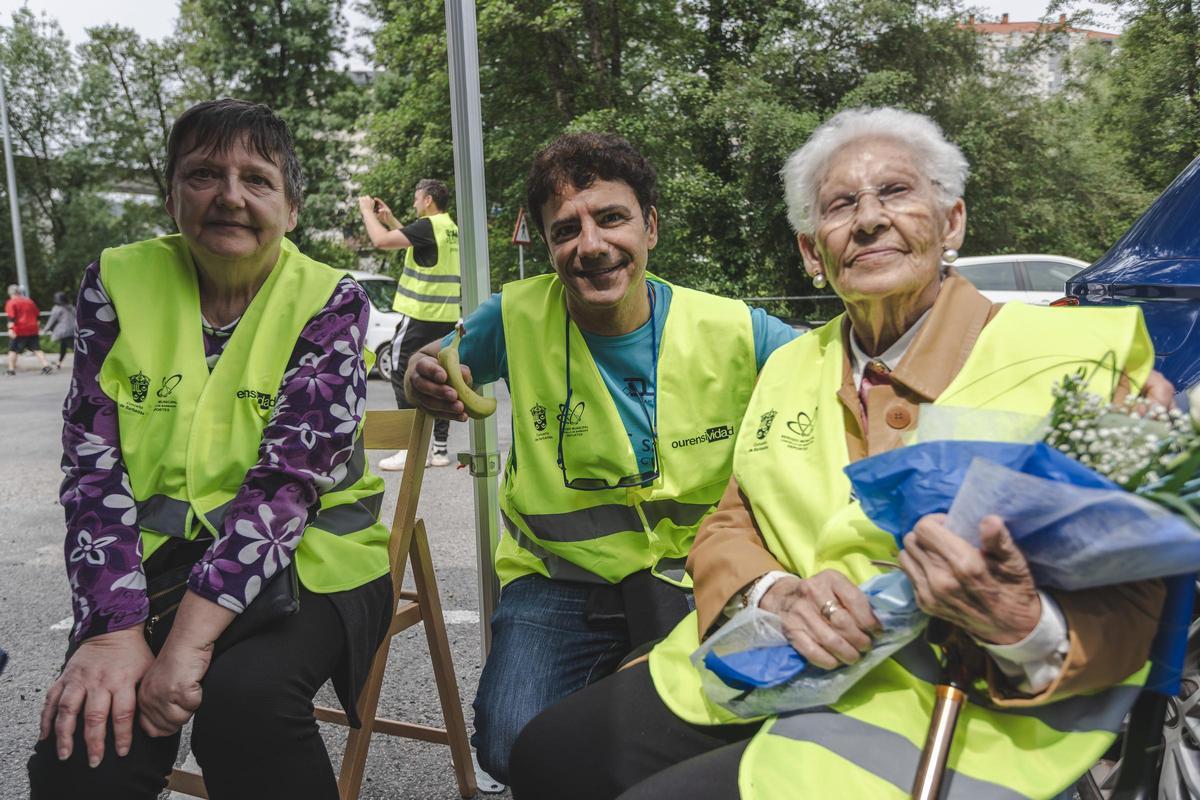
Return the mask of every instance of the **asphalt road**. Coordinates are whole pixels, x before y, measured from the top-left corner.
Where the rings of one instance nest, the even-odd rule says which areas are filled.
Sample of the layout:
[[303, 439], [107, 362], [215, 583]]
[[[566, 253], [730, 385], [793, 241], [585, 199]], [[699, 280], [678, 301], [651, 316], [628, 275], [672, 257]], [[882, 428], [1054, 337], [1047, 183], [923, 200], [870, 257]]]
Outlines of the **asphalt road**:
[[[0, 381], [0, 560], [0, 645], [11, 659], [0, 679], [0, 800], [13, 800], [29, 796], [24, 765], [35, 737], [45, 690], [60, 668], [72, 613], [63, 560], [63, 516], [58, 501], [61, 407], [70, 380], [66, 373], [41, 377], [29, 357], [22, 361], [23, 372]], [[462, 699], [469, 730], [472, 716], [470, 708], [481, 669], [477, 577], [471, 479], [464, 469], [444, 468], [427, 470], [418, 513], [426, 521]], [[373, 738], [361, 797], [383, 800], [458, 798], [448, 748], [380, 735]], [[423, 631], [415, 627], [393, 639], [389, 666], [380, 704], [380, 715], [430, 725], [442, 723]], [[511, 441], [509, 403], [503, 386], [498, 386], [501, 452], [506, 451]], [[380, 380], [372, 380], [368, 394], [369, 408], [394, 408], [391, 388]], [[333, 761], [338, 765], [345, 740], [344, 729], [321, 725]], [[450, 452], [467, 448], [467, 426], [451, 424]], [[317, 702], [337, 706], [332, 690], [326, 685]], [[391, 500], [398, 482], [397, 473], [386, 473]], [[384, 508], [384, 520], [392, 517], [390, 502]], [[372, 453], [372, 464], [386, 453]], [[187, 755], [186, 740], [179, 761]]]

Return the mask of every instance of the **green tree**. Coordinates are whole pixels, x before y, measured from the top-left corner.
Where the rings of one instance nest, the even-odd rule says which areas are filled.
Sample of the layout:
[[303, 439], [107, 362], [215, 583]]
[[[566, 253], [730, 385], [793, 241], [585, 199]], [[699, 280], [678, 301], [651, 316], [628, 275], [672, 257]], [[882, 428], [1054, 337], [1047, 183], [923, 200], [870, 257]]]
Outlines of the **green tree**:
[[1126, 154], [1130, 166], [1146, 188], [1154, 192], [1160, 191], [1200, 153], [1200, 18], [1192, 0], [1134, 0], [1113, 4], [1125, 15], [1126, 25], [1109, 79], [1112, 89], [1105, 109], [1106, 129], [1119, 149]]
[[173, 121], [187, 105], [185, 94], [188, 82], [178, 43], [169, 39], [162, 43], [144, 40], [131, 28], [110, 25], [90, 29], [88, 41], [79, 48], [82, 61], [81, 103], [89, 124], [88, 156], [110, 171], [115, 180], [152, 186], [160, 201], [165, 201], [168, 190], [165, 174], [166, 141]]
[[77, 73], [69, 43], [58, 22], [44, 15], [36, 16], [26, 7], [13, 12], [11, 25], [0, 29], [0, 61], [5, 71], [10, 128], [15, 149], [25, 156], [27, 169], [19, 185], [21, 193], [30, 199], [37, 214], [26, 214], [27, 235], [47, 235], [52, 250], [66, 238], [65, 209], [86, 178], [78, 170], [77, 154], [83, 132], [81, 123]]

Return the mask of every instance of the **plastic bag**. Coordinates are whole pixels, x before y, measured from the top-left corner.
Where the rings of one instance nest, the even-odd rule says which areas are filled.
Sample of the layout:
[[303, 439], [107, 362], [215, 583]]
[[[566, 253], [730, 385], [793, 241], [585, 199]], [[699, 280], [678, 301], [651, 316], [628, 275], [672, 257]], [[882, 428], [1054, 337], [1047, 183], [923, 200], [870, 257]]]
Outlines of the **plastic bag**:
[[703, 690], [711, 701], [745, 719], [822, 706], [834, 702], [877, 665], [917, 637], [923, 631], [928, 619], [919, 609], [910, 583], [904, 573], [893, 571], [872, 578], [861, 586], [884, 630], [872, 649], [857, 663], [828, 670], [809, 665], [790, 644], [783, 632], [780, 617], [760, 609], [747, 609], [738, 613], [711, 636], [692, 654], [691, 659], [701, 676]]
[[1027, 559], [1037, 586], [1074, 590], [1200, 571], [1200, 532], [1181, 517], [1156, 504], [1123, 490], [1083, 487], [1018, 472], [978, 458], [971, 465], [949, 512], [946, 527], [977, 546], [979, 522], [989, 513], [1003, 517], [1014, 541]]
[[1001, 516], [1030, 564], [1036, 583], [1044, 587], [1072, 590], [1200, 571], [1200, 532], [1176, 514], [1118, 487], [1115, 483], [1042, 443], [1031, 445], [968, 441], [936, 441], [901, 448], [856, 462], [845, 468], [866, 515], [899, 540], [927, 513], [949, 513], [948, 528], [977, 545], [979, 520], [992, 513]]
[[[901, 448], [863, 459], [844, 468], [864, 512], [874, 523], [900, 540], [926, 513], [948, 513], [973, 461], [978, 458], [1033, 476], [1089, 488], [1121, 490], [1113, 482], [1044, 444], [1021, 444], [979, 441], [932, 441]], [[1008, 518], [1008, 507], [1003, 505], [990, 511]]]

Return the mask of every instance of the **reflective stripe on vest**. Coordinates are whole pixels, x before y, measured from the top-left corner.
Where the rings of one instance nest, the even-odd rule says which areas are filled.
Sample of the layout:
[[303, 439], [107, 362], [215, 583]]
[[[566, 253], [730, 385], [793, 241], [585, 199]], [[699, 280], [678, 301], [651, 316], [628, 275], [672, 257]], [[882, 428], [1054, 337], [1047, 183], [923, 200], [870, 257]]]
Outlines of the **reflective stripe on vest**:
[[[655, 567], [662, 559], [685, 558], [700, 521], [718, 501], [729, 479], [732, 440], [757, 374], [750, 312], [743, 303], [671, 286], [672, 298], [660, 339], [657, 394], [659, 479], [651, 487], [584, 492], [566, 488], [557, 462], [558, 408], [565, 398], [567, 316], [562, 283], [552, 274], [507, 284], [502, 293], [502, 319], [508, 348], [509, 382], [513, 408], [514, 440], [500, 497], [509, 535], [502, 538], [497, 553], [497, 571], [503, 584], [531, 571], [562, 576], [567, 571], [546, 556], [571, 564], [592, 576], [591, 580], [614, 583], [636, 571]], [[565, 424], [564, 454], [573, 475], [617, 479], [641, 471], [615, 404], [579, 330], [570, 323], [572, 405], [579, 415]]]
[[[116, 404], [122, 453], [136, 505], [146, 559], [171, 536], [194, 538], [202, 527], [215, 536], [223, 535], [225, 517], [248, 472], [258, 461], [263, 432], [273, 413], [289, 358], [306, 323], [326, 306], [343, 274], [304, 256], [286, 238], [281, 244], [280, 258], [251, 303], [211, 373], [205, 361], [195, 269], [182, 238], [176, 235], [107, 250], [101, 256], [101, 280], [116, 309], [121, 330], [100, 371], [99, 385]], [[348, 590], [388, 572], [387, 529], [377, 521], [384, 483], [367, 470], [360, 429], [347, 457], [320, 490], [320, 507], [301, 537], [295, 556], [300, 581], [313, 592]]]
[[544, 566], [546, 576], [558, 580], [566, 580], [587, 583], [607, 583], [602, 578], [546, 550], [534, 539], [526, 535], [507, 515], [501, 512], [502, 520], [509, 536], [521, 549], [530, 553]]
[[[906, 794], [911, 790], [922, 749], [898, 733], [827, 709], [812, 712], [793, 714], [780, 718], [771, 725], [769, 734], [797, 741], [814, 743], [890, 783]], [[1026, 800], [1027, 796], [1001, 785], [963, 775], [952, 769], [946, 769], [939, 797], [945, 800]]]
[[[139, 527], [162, 535], [183, 538], [187, 538], [191, 528], [189, 515], [190, 503], [159, 494], [136, 502]], [[351, 458], [346, 464], [347, 472], [343, 479], [331, 489], [330, 493], [340, 492], [350, 488], [364, 477], [366, 466], [366, 458], [361, 436], [355, 440]], [[331, 533], [344, 534], [356, 531], [367, 526], [349, 527], [321, 522], [330, 519], [321, 511], [313, 525]], [[224, 516], [233, 501], [231, 500], [204, 514], [210, 525], [217, 530], [221, 530]], [[374, 508], [374, 516], [378, 518], [382, 500], [382, 493], [379, 502], [371, 502], [367, 507], [380, 506]]]
[[[461, 279], [460, 275], [448, 275], [424, 274], [412, 268], [406, 266], [403, 270], [403, 275], [416, 279], [432, 283], [446, 283], [461, 284]], [[406, 291], [405, 291], [406, 296], [413, 296]], [[438, 298], [439, 301], [444, 298]]]
[[[642, 520], [637, 507], [611, 504], [556, 514], [523, 514], [522, 518], [533, 534], [544, 541], [567, 542], [587, 541], [642, 527]], [[646, 501], [640, 505], [647, 525], [652, 529], [665, 520], [682, 527], [695, 526], [711, 508], [712, 504], [683, 503], [670, 499]]]
[[[382, 507], [383, 493], [379, 492], [359, 500], [322, 509], [309, 526], [337, 535], [351, 534], [369, 527], [377, 522]], [[137, 502], [138, 521], [141, 528], [169, 537], [187, 538], [191, 527], [187, 523], [190, 506], [186, 501], [178, 500], [162, 495], [157, 495], [147, 500]], [[206, 513], [205, 518], [214, 529], [222, 530], [224, 518], [233, 501], [231, 500]]]
[[404, 264], [393, 302], [394, 310], [418, 320], [434, 322], [456, 322], [460, 315], [460, 271], [458, 230], [448, 213], [443, 212], [426, 218], [431, 223], [437, 248], [437, 261], [431, 267], [422, 267], [416, 263], [413, 247], [405, 249]]
[[[1115, 734], [1120, 732], [1127, 712], [1142, 689], [1139, 685], [1118, 684], [1088, 695], [1075, 695], [1047, 704], [1035, 706], [1011, 706], [997, 709], [1000, 713], [1033, 718], [1055, 730], [1065, 732], [1107, 731]], [[932, 648], [919, 640], [911, 643], [892, 656], [893, 660], [913, 676], [927, 683], [934, 684], [940, 681], [943, 671]], [[967, 687], [966, 692], [969, 700], [980, 706], [990, 705], [990, 699], [975, 687]]]
[[[843, 380], [842, 318], [779, 348], [762, 371], [736, 446], [733, 470], [770, 552], [788, 570], [805, 577], [833, 568], [858, 584], [879, 572], [870, 559], [895, 560], [896, 540], [871, 524], [853, 498], [843, 469], [848, 462], [842, 408], [836, 396]], [[1135, 386], [1147, 377], [1154, 355], [1137, 309], [1084, 309], [1083, 315], [1011, 303], [1002, 308], [983, 330], [965, 364], [935, 404], [1040, 415], [1050, 410], [1053, 383], [1082, 365], [1093, 371], [1091, 387], [1099, 393], [1110, 394], [1124, 369]], [[950, 768], [978, 780], [1034, 796], [1051, 796], [1077, 778], [1111, 743], [1146, 674], [1145, 668], [1113, 688], [1036, 707], [994, 708], [981, 689], [964, 706], [959, 726], [973, 744], [952, 750]], [[743, 799], [802, 796], [822, 785], [837, 785], [845, 796], [906, 796], [909, 786], [901, 780], [903, 794], [855, 771], [871, 769], [838, 750], [853, 766], [809, 744], [770, 734], [771, 725], [758, 733], [742, 759]], [[890, 733], [919, 749], [927, 730], [937, 674], [926, 644], [916, 643], [879, 666], [847, 691], [832, 709]], [[650, 656], [651, 673], [660, 696], [675, 713], [693, 724], [716, 724], [737, 721], [731, 713], [706, 701], [699, 676], [688, 657], [699, 644], [695, 617], [684, 620]], [[750, 423], [770, 413], [780, 417], [761, 440]], [[1020, 764], [1020, 777], [1007, 774]], [[884, 758], [871, 752], [864, 759]], [[904, 761], [899, 752], [887, 756]]]

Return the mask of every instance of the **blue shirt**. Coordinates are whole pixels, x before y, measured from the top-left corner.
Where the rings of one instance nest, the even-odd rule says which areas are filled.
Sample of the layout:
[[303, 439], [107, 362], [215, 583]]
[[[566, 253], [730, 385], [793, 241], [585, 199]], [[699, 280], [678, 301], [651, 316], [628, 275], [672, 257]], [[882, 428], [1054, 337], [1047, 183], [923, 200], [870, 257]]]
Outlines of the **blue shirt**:
[[[642, 471], [651, 470], [654, 464], [654, 449], [651, 422], [655, 420], [655, 357], [660, 343], [671, 300], [671, 287], [650, 279], [653, 292], [653, 326], [650, 320], [632, 332], [617, 336], [604, 336], [580, 330], [619, 413]], [[459, 345], [460, 362], [470, 367], [474, 384], [481, 385], [500, 379], [509, 380], [505, 336], [502, 321], [501, 294], [495, 293], [463, 321], [466, 332]], [[798, 335], [793, 328], [759, 308], [750, 308], [757, 369], [761, 369], [772, 352]], [[449, 334], [442, 341], [443, 346], [449, 345], [454, 334]]]

